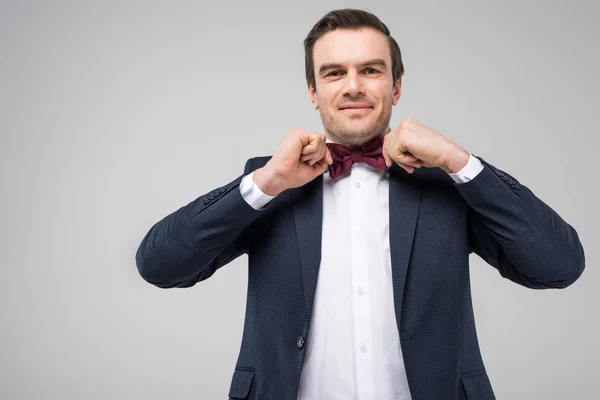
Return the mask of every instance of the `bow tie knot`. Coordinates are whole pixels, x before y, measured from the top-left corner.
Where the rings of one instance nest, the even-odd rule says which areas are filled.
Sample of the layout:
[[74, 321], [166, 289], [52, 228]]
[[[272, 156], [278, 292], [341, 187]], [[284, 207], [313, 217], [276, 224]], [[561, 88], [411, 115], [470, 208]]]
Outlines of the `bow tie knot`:
[[354, 162], [359, 162], [364, 161], [364, 159], [363, 154], [361, 150], [352, 149], [351, 154], [353, 163]]
[[333, 161], [329, 168], [330, 177], [334, 179], [348, 171], [355, 162], [363, 162], [378, 169], [387, 170], [384, 158], [382, 154], [383, 140], [383, 135], [377, 135], [376, 137], [365, 144], [359, 149], [351, 149], [343, 145], [336, 143], [325, 143], [330, 151]]

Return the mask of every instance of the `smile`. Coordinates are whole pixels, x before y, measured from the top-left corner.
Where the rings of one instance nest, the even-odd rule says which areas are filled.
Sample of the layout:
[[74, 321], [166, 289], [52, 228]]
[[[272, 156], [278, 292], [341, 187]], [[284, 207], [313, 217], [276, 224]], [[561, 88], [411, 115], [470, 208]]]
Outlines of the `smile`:
[[346, 114], [351, 115], [363, 114], [368, 112], [372, 110], [372, 107], [358, 107], [354, 108], [348, 108], [340, 109], [340, 111]]

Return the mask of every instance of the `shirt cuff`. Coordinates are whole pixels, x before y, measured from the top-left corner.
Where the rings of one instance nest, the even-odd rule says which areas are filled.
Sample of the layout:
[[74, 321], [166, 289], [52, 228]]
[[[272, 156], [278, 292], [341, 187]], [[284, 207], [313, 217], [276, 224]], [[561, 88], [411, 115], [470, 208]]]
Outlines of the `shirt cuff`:
[[256, 210], [260, 210], [275, 197], [277, 197], [265, 194], [255, 183], [253, 179], [254, 171], [249, 174], [243, 177], [239, 186], [241, 194], [245, 201]]
[[461, 170], [456, 173], [448, 173], [453, 180], [457, 183], [464, 183], [469, 181], [476, 177], [483, 169], [483, 165], [480, 160], [471, 154], [470, 155], [469, 160], [467, 164]]

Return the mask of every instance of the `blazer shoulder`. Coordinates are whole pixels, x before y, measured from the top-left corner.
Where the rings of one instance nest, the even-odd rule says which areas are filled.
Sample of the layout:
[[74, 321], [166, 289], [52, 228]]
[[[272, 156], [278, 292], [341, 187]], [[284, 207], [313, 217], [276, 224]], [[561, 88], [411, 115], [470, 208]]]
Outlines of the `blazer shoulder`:
[[253, 171], [264, 166], [272, 157], [272, 155], [268, 155], [270, 156], [261, 156], [253, 157], [247, 160], [245, 167], [245, 174], [248, 174]]

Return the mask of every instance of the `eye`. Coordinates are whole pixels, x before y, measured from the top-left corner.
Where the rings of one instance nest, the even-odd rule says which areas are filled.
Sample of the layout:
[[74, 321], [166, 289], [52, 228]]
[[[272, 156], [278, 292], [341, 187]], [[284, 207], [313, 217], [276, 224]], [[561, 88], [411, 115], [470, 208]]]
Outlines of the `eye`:
[[341, 71], [333, 71], [326, 75], [327, 76], [337, 76], [339, 75], [335, 75], [333, 74], [341, 73]]
[[374, 73], [379, 73], [380, 71], [374, 68], [368, 68], [364, 70], [367, 71], [372, 71]]

